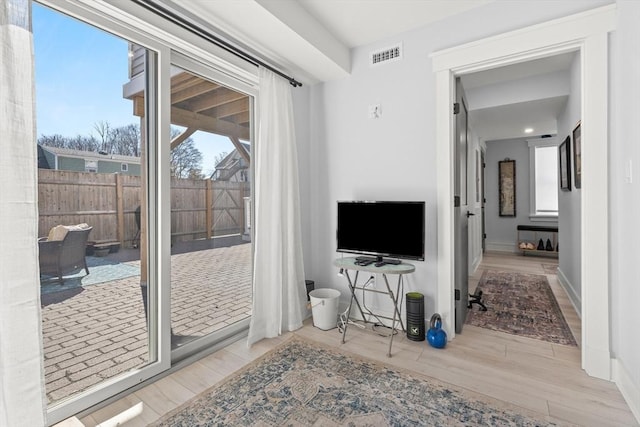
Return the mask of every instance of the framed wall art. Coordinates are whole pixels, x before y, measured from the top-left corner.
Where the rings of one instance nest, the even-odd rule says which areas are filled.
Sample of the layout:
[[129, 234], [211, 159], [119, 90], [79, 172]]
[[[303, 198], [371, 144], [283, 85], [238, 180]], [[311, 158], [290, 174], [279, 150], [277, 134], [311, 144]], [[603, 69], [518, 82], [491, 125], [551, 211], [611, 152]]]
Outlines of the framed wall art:
[[576, 189], [581, 188], [581, 121], [576, 126], [573, 131], [573, 156], [574, 164], [573, 162], [574, 176], [574, 184]]
[[499, 216], [510, 217], [516, 217], [516, 175], [515, 160], [507, 159], [499, 162]]
[[571, 139], [568, 135], [565, 140], [560, 144], [559, 149], [559, 182], [561, 190], [570, 191], [571, 187], [570, 153], [570, 149]]

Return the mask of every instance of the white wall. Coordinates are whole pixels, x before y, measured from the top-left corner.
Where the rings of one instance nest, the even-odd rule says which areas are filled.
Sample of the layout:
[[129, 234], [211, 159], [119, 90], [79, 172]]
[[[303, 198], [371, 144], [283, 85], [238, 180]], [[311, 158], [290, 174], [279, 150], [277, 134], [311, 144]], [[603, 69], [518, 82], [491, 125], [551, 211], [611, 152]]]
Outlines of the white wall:
[[[311, 234], [312, 272], [306, 272], [323, 285], [339, 289], [347, 297], [346, 281], [337, 277], [331, 261], [339, 255], [335, 252], [336, 201], [343, 199], [410, 199], [427, 201], [426, 262], [416, 262], [416, 272], [407, 278], [405, 290], [416, 290], [425, 293], [427, 314], [433, 313], [437, 273], [435, 260], [437, 245], [435, 135], [435, 83], [429, 56], [431, 52], [598, 6], [610, 1], [556, 1], [541, 8], [537, 1], [505, 2], [498, 1], [429, 26], [368, 46], [353, 50], [351, 77], [318, 85], [311, 90], [311, 170], [313, 198], [311, 202], [312, 228]], [[375, 48], [386, 47], [398, 41], [403, 41], [404, 55], [403, 60], [371, 68], [367, 63], [369, 52]], [[374, 120], [366, 117], [369, 104], [381, 104], [382, 117]]]
[[311, 227], [312, 216], [310, 211], [312, 196], [310, 174], [311, 163], [310, 146], [310, 89], [307, 85], [292, 91], [298, 160], [299, 174], [299, 185], [301, 209], [301, 223], [305, 274], [307, 279], [314, 279], [308, 275], [312, 268], [312, 250]]
[[[612, 36], [611, 104], [610, 112], [611, 130], [610, 138], [611, 144], [609, 164], [610, 178], [610, 236], [611, 252], [609, 256], [611, 265], [610, 274], [612, 311], [612, 350], [617, 362], [614, 366], [614, 378], [640, 421], [640, 342], [638, 338], [640, 325], [640, 271], [638, 267], [640, 250], [640, 228], [638, 224], [640, 216], [640, 128], [638, 124], [640, 116], [640, 82], [638, 78], [640, 74], [640, 3], [634, 0], [618, 0], [618, 31]], [[626, 179], [630, 161], [634, 169], [631, 183]]]
[[571, 66], [570, 95], [565, 110], [558, 118], [558, 141], [564, 141], [567, 136], [571, 136], [571, 191], [565, 191], [559, 190], [558, 195], [559, 214], [558, 223], [559, 228], [558, 239], [560, 249], [559, 254], [559, 277], [577, 311], [581, 314], [581, 236], [581, 189], [575, 187], [573, 150], [574, 146], [572, 132], [576, 125], [581, 119], [581, 76], [580, 55], [576, 55]]
[[[487, 202], [485, 206], [486, 218], [487, 249], [508, 252], [516, 252], [517, 225], [526, 225], [531, 224], [529, 219], [530, 209], [530, 182], [529, 147], [526, 139], [516, 139], [514, 140], [490, 141], [486, 143], [487, 148], [485, 161], [486, 165], [485, 174], [486, 181], [485, 188]], [[499, 181], [498, 174], [499, 162], [508, 158], [516, 161], [516, 217], [499, 217]]]
[[[373, 200], [422, 200], [426, 202], [426, 262], [414, 262], [417, 271], [405, 280], [405, 291], [417, 290], [426, 294], [427, 309], [432, 313], [434, 302], [429, 289], [435, 275], [435, 168], [429, 165], [435, 156], [435, 146], [429, 142], [433, 139], [433, 129], [424, 128], [425, 118], [434, 114], [432, 103], [420, 103], [420, 94], [433, 90], [421, 76], [428, 67], [426, 55], [417, 56], [405, 43], [405, 60], [382, 67], [369, 69], [365, 62], [368, 51], [354, 51], [354, 77], [314, 88], [312, 114], [314, 198], [313, 213], [315, 218], [313, 234], [314, 258], [314, 276], [322, 285], [340, 289], [345, 300], [348, 294], [346, 280], [336, 277], [336, 269], [332, 267], [333, 259], [339, 256], [335, 251], [336, 200], [366, 199]], [[380, 84], [390, 72], [400, 79], [407, 78], [416, 83], [412, 85]], [[368, 105], [381, 103], [382, 114], [379, 119], [368, 119]], [[385, 298], [373, 297], [371, 304], [380, 299], [384, 307]]]

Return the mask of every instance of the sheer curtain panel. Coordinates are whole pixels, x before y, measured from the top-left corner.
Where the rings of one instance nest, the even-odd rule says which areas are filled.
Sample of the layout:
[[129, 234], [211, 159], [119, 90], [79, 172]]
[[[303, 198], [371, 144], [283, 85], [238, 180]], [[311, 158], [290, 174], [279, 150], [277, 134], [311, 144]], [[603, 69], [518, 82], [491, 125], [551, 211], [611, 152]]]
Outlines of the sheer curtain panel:
[[33, 40], [31, 30], [31, 5], [29, 0], [2, 0], [0, 4], [0, 43], [1, 47], [0, 76], [0, 209], [0, 334], [0, 426], [45, 426], [45, 410], [40, 313], [40, 292], [37, 245], [38, 212], [37, 207], [37, 157], [34, 115], [34, 81]]
[[248, 342], [249, 346], [263, 338], [275, 337], [286, 331], [301, 328], [306, 301], [300, 219], [297, 154], [295, 138], [291, 87], [289, 83], [272, 72], [261, 67], [259, 71], [258, 132], [255, 148], [255, 196], [255, 217], [253, 291], [253, 307]]

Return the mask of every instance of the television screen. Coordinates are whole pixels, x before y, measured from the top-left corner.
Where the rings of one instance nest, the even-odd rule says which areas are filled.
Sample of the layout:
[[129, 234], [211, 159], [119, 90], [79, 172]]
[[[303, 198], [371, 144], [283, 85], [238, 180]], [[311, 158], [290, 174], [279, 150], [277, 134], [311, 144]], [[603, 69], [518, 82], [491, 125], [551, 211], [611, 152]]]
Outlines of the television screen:
[[425, 222], [425, 203], [414, 201], [338, 201], [337, 210], [337, 251], [358, 254], [371, 255], [379, 258], [384, 256], [403, 259], [424, 260]]

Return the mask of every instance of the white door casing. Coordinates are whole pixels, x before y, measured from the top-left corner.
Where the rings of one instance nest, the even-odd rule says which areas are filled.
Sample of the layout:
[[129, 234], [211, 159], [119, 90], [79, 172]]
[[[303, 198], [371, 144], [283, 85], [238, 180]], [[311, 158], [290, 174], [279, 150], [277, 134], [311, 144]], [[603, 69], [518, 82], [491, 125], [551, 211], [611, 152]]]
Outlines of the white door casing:
[[432, 58], [436, 84], [436, 104], [437, 174], [439, 184], [437, 192], [438, 216], [438, 277], [436, 309], [442, 316], [444, 326], [450, 337], [456, 336], [453, 327], [454, 299], [453, 167], [454, 155], [453, 151], [454, 125], [450, 110], [455, 98], [455, 77], [461, 75], [576, 50], [581, 52], [582, 88], [582, 102], [581, 109], [583, 140], [583, 177], [581, 215], [582, 238], [581, 259], [582, 293], [582, 367], [590, 376], [611, 380], [609, 278], [609, 269], [608, 250], [608, 204], [600, 202], [608, 199], [608, 33], [615, 29], [616, 5], [610, 5], [433, 53]]

